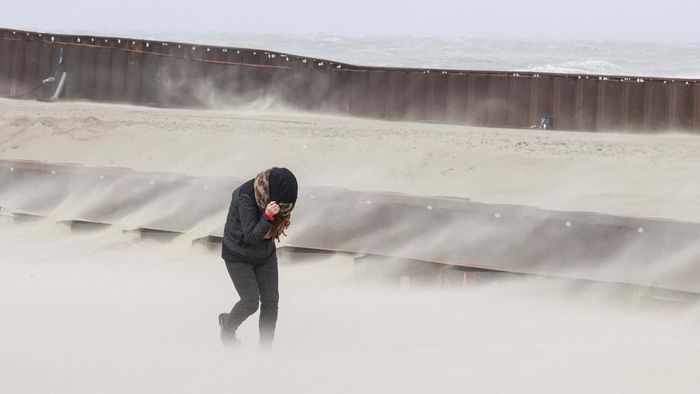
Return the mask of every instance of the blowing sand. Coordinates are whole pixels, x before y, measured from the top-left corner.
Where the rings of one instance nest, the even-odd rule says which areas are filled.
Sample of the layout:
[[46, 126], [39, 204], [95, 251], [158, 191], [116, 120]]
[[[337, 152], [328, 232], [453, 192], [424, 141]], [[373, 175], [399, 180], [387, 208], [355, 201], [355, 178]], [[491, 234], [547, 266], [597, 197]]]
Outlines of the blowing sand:
[[532, 281], [504, 282], [480, 287], [406, 289], [378, 286], [353, 280], [351, 261], [344, 257], [304, 265], [281, 260], [281, 305], [277, 340], [272, 353], [257, 353], [257, 313], [241, 327], [242, 348], [230, 352], [219, 344], [216, 317], [237, 299], [218, 254], [191, 247], [188, 242], [162, 243], [130, 240], [111, 230], [86, 234], [64, 233], [51, 222], [29, 224], [0, 225], [0, 308], [4, 317], [0, 330], [0, 391], [10, 393], [408, 393], [693, 393], [697, 391], [696, 369], [700, 359], [700, 311], [692, 308], [677, 312], [648, 308], [620, 308], [563, 287], [548, 287]]
[[154, 171], [169, 171], [200, 175], [252, 176], [263, 167], [283, 165], [293, 169], [303, 185], [334, 186], [371, 191], [392, 191], [423, 195], [465, 197], [481, 202], [531, 205], [549, 209], [591, 211], [631, 216], [659, 217], [688, 221], [700, 221], [700, 187], [696, 181], [700, 172], [700, 136], [684, 134], [651, 135], [513, 130], [380, 121], [295, 113], [261, 108], [207, 111], [147, 108], [87, 103], [47, 103], [0, 100], [0, 159], [27, 159], [101, 166], [115, 166]]
[[[448, 393], [697, 393], [697, 366], [700, 362], [700, 310], [690, 304], [683, 308], [614, 306], [616, 299], [594, 289], [575, 288], [533, 280], [501, 281], [474, 287], [404, 289], [357, 280], [350, 257], [298, 264], [282, 259], [280, 320], [273, 353], [257, 352], [257, 314], [240, 329], [244, 345], [232, 353], [219, 344], [217, 314], [230, 308], [237, 298], [218, 253], [191, 246], [188, 238], [164, 243], [131, 239], [114, 229], [83, 234], [67, 233], [52, 222], [6, 223], [0, 220], [0, 368], [0, 392], [25, 393]], [[197, 111], [76, 103], [46, 103], [0, 100], [0, 159], [40, 160], [205, 175], [250, 176], [270, 165], [292, 167], [304, 184], [470, 198], [483, 202], [525, 204], [564, 210], [582, 210], [700, 221], [699, 189], [696, 180], [700, 170], [700, 137], [680, 134], [634, 135], [507, 130], [378, 121], [252, 109]]]

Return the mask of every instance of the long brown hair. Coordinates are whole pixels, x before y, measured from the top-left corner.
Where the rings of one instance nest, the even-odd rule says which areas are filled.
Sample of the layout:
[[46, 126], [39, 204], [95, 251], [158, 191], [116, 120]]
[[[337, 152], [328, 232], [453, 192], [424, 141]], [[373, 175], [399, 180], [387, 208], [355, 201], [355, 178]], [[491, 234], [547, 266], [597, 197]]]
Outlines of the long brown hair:
[[[276, 239], [279, 241], [281, 236], [286, 235], [285, 230], [291, 225], [291, 212], [294, 207], [293, 203], [278, 203], [280, 210], [276, 216], [272, 229], [269, 230], [265, 237], [267, 239]], [[256, 202], [259, 208], [264, 211], [269, 203], [270, 199], [269, 180], [270, 172], [277, 167], [273, 167], [259, 173], [255, 178], [254, 183], [254, 190]]]

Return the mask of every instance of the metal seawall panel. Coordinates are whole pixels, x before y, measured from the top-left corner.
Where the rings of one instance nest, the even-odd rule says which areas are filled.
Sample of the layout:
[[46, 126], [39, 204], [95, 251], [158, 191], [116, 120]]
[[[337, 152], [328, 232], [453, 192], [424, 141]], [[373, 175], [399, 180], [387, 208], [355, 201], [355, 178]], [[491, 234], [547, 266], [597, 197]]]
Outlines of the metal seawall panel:
[[68, 75], [63, 98], [173, 107], [195, 107], [239, 104], [261, 99], [270, 100], [298, 109], [383, 119], [514, 128], [527, 128], [539, 125], [541, 117], [553, 118], [553, 128], [563, 130], [700, 131], [700, 87], [697, 80], [630, 76], [557, 74], [553, 73], [366, 67], [258, 49], [235, 48], [113, 37], [65, 35], [0, 29], [0, 97], [47, 98], [51, 93], [46, 90], [23, 94], [50, 75], [62, 48]]

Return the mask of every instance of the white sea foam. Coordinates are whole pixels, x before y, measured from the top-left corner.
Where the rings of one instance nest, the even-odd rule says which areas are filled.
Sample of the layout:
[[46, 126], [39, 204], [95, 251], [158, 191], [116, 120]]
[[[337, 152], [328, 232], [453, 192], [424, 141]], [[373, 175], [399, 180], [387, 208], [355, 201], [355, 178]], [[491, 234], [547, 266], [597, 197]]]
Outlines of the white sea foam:
[[[107, 31], [102, 34], [142, 38], [190, 42], [203, 44], [265, 49], [361, 65], [455, 69], [605, 74], [656, 76], [696, 78], [700, 77], [700, 44], [686, 43], [662, 43], [599, 41], [488, 40], [453, 37], [399, 37], [347, 36], [328, 34], [290, 35], [236, 34], [212, 32], [154, 31]], [[71, 33], [85, 33], [89, 32], [67, 31]]]

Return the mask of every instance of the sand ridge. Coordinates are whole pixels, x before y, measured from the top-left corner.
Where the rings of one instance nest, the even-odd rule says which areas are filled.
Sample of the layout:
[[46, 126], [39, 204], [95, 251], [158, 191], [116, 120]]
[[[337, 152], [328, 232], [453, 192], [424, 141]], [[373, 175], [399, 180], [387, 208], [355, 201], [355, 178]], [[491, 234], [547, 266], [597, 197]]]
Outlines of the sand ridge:
[[694, 181], [700, 173], [700, 136], [685, 134], [626, 134], [517, 130], [385, 121], [300, 113], [266, 106], [209, 110], [166, 109], [80, 102], [44, 103], [30, 101], [0, 100], [0, 159], [13, 160], [17, 159], [75, 163], [93, 166], [117, 166], [149, 171], [168, 171], [211, 176], [251, 176], [263, 167], [283, 165], [294, 169], [303, 184], [343, 187], [360, 190], [404, 192], [414, 194], [465, 197], [484, 202], [533, 205], [549, 209], [592, 211], [631, 216], [657, 217], [688, 221], [700, 221], [700, 189]]

